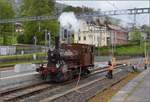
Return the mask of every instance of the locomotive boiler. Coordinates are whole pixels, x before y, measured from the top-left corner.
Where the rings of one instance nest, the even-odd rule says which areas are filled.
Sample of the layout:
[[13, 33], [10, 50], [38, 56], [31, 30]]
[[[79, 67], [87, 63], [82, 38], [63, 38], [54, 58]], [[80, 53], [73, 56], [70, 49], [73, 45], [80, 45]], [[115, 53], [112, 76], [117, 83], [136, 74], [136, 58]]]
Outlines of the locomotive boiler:
[[85, 44], [79, 44], [75, 43], [69, 44], [60, 44], [59, 41], [59, 37], [56, 37], [55, 45], [55, 49], [51, 50], [49, 49], [47, 54], [48, 56], [48, 62], [46, 66], [42, 65], [38, 68], [37, 69], [37, 70], [40, 74], [43, 79], [45, 80], [57, 82], [61, 82], [78, 77], [79, 73], [82, 76], [88, 75], [90, 73], [89, 69], [94, 67], [94, 46]]

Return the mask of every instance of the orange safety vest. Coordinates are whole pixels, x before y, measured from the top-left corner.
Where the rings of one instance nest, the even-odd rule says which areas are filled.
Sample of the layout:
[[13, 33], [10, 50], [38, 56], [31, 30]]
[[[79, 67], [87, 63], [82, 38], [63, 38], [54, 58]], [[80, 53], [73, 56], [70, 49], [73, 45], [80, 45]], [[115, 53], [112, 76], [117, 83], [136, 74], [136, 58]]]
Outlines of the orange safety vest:
[[148, 64], [148, 59], [146, 58], [144, 58], [144, 64]]
[[111, 71], [114, 69], [113, 66], [109, 66], [108, 70]]

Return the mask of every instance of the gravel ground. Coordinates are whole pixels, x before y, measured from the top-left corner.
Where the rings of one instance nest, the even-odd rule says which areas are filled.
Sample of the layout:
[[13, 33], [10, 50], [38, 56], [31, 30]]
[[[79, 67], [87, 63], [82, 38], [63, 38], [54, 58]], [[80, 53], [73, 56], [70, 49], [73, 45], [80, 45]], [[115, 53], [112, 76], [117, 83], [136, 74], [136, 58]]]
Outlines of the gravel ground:
[[79, 89], [79, 91], [73, 92], [61, 97], [54, 100], [51, 102], [86, 102], [89, 98], [93, 96], [100, 90], [103, 90], [106, 86], [107, 88], [107, 85], [111, 84], [118, 80], [119, 77], [122, 76], [126, 75], [128, 73], [127, 71], [123, 71], [115, 75], [113, 80], [108, 79], [101, 81], [99, 81], [87, 87]]
[[123, 80], [115, 85], [100, 93], [97, 93], [96, 96], [92, 97], [89, 101], [88, 99], [88, 102], [108, 102], [111, 98], [113, 95], [114, 95], [124, 86], [131, 80], [139, 74], [140, 73], [129, 73], [127, 77]]
[[19, 77], [11, 79], [1, 80], [0, 85], [0, 91], [6, 89], [15, 88], [17, 85], [17, 87], [22, 86], [29, 83], [34, 83], [35, 82], [42, 81], [39, 75], [28, 75], [30, 76], [25, 76], [21, 77], [17, 78]]
[[[63, 86], [59, 86], [55, 88], [51, 89], [48, 90], [37, 94], [32, 96], [28, 97], [25, 99], [20, 100], [20, 101], [27, 102], [32, 102], [30, 101], [35, 102], [36, 102], [42, 99], [53, 96], [54, 95], [62, 93], [66, 91], [75, 87], [77, 82], [76, 81], [74, 82]], [[103, 76], [107, 73], [101, 73], [93, 76], [91, 76], [89, 77], [80, 81], [80, 84], [83, 84], [87, 82], [88, 81], [90, 81]]]
[[[82, 93], [78, 92], [75, 92], [71, 93], [66, 96], [61, 97], [53, 101], [56, 102], [84, 102], [91, 97], [96, 93], [98, 89], [102, 89], [104, 87], [110, 82], [115, 82], [113, 81], [117, 80], [118, 76], [122, 75], [127, 73], [128, 72], [123, 70], [118, 69], [120, 70], [116, 70], [120, 72], [121, 71], [121, 73], [118, 73], [113, 80], [110, 80], [108, 79], [104, 81], [105, 80], [101, 81], [96, 82], [98, 83], [93, 84], [88, 87], [87, 86], [84, 90], [84, 88], [80, 90], [81, 92]], [[19, 101], [24, 102], [36, 102], [41, 101], [41, 102], [44, 100], [42, 99], [47, 99], [48, 97], [52, 97], [56, 95], [56, 96], [69, 90], [73, 88], [75, 88], [76, 84], [76, 82], [71, 83], [66, 85], [60, 86], [55, 87], [57, 88], [50, 89], [43, 92], [41, 92], [35, 95], [33, 95], [24, 99], [20, 99]], [[80, 85], [94, 80], [98, 78], [103, 77], [107, 74], [105, 73], [100, 73], [102, 74], [98, 74], [94, 75], [82, 80], [80, 80]], [[91, 88], [91, 90], [88, 89]]]

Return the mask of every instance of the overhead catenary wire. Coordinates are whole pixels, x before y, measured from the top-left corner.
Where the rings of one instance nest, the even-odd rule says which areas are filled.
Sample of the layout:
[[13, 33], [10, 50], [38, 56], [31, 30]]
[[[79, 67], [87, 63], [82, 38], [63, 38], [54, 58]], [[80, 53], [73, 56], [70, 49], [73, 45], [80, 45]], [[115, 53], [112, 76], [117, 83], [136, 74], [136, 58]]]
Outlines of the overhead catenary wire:
[[[134, 13], [134, 17], [133, 18], [129, 16], [131, 15], [128, 15], [130, 21], [131, 19], [133, 22], [134, 25], [139, 24], [141, 23], [136, 20], [136, 15], [138, 14]], [[107, 3], [111, 5], [111, 6], [117, 10], [122, 10], [120, 9], [113, 3], [108, 0], [106, 0]], [[127, 23], [131, 23], [130, 22], [122, 19], [120, 20], [123, 21]], [[133, 9], [137, 9], [139, 8], [135, 8]], [[120, 0], [120, 2], [121, 2], [121, 1]], [[134, 20], [132, 20], [132, 19], [133, 19]]]
[[[129, 9], [117, 10], [103, 11], [100, 13], [96, 14], [98, 16], [111, 15], [111, 16], [114, 15], [126, 15], [141, 14], [149, 14], [150, 12], [150, 8], [136, 8], [136, 10], [134, 9]], [[9, 19], [0, 19], [0, 24], [10, 23], [23, 22], [39, 21], [46, 20], [52, 20], [58, 18], [58, 15], [56, 14], [52, 15], [46, 16], [38, 16], [24, 17], [20, 17]], [[85, 15], [79, 15], [79, 17], [84, 16], [82, 17], [88, 16], [86, 17], [91, 17], [91, 15], [83, 14]], [[92, 14], [92, 15], [96, 15], [94, 14]], [[122, 11], [124, 12], [119, 12]], [[142, 12], [139, 12], [140, 11]], [[117, 14], [116, 13], [117, 11]]]
[[[134, 25], [133, 26], [135, 31], [135, 28], [136, 24], [140, 24], [139, 25], [141, 24], [137, 22], [136, 17], [136, 15], [138, 14], [134, 13], [134, 17], [133, 22]], [[108, 0], [105, 1], [112, 6], [114, 8], [118, 10], [120, 10], [116, 5]], [[145, 59], [149, 58], [148, 57], [148, 54], [146, 48], [147, 50], [146, 45], [146, 41], [144, 46], [145, 52]], [[112, 43], [112, 45], [112, 57], [114, 52], [113, 45]], [[149, 26], [150, 24], [150, 12], [149, 14]], [[149, 1], [149, 9], [150, 7], [150, 0]], [[133, 19], [129, 16], [131, 15], [127, 16], [131, 19]], [[141, 20], [145, 20], [144, 17], [142, 17], [143, 19]], [[138, 8], [133, 8], [136, 10]]]
[[[113, 65], [114, 61], [113, 59], [115, 59], [114, 52], [116, 40], [116, 35], [115, 37], [116, 33], [112, 33], [112, 35], [110, 30], [110, 38], [111, 44], [111, 48], [112, 56], [111, 54], [112, 58], [112, 60], [111, 60]], [[112, 4], [109, 0], [106, 0], [107, 2], [108, 3], [118, 10], [120, 9], [116, 6], [114, 5], [116, 4]]]

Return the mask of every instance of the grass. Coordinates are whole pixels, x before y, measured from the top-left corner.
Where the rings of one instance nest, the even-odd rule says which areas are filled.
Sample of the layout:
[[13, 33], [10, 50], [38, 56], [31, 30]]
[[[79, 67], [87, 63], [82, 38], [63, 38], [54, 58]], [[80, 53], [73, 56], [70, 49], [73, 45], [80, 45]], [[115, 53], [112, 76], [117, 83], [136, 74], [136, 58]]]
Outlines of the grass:
[[17, 64], [21, 64], [30, 63], [37, 63], [48, 62], [45, 60], [33, 60], [31, 61], [20, 61], [10, 62], [0, 63], [0, 68], [8, 67], [13, 66]]
[[[139, 46], [141, 45], [123, 45], [121, 46], [117, 46], [116, 49], [114, 49], [115, 56], [133, 56], [140, 55], [144, 54], [144, 45]], [[109, 55], [110, 53], [110, 51], [111, 49], [107, 47], [103, 47], [101, 48], [100, 49], [100, 54], [103, 55]], [[148, 50], [150, 50], [149, 48]]]
[[139, 46], [130, 46], [126, 47], [119, 47], [116, 49], [116, 53], [118, 56], [127, 55], [139, 55], [144, 53], [144, 48]]
[[[0, 59], [8, 60], [12, 60], [14, 61], [1, 62], [0, 65], [1, 69], [3, 67], [7, 67], [17, 65], [15, 64], [29, 63], [40, 63], [44, 61], [40, 59], [34, 60], [33, 59], [33, 55], [36, 54], [38, 59], [38, 56], [40, 58], [41, 57], [45, 57], [46, 55], [46, 53], [32, 53], [34, 54], [29, 54], [19, 55], [5, 56], [0, 56]], [[45, 59], [44, 62], [46, 62]]]
[[0, 59], [18, 59], [25, 58], [23, 59], [32, 58], [34, 54], [36, 54], [38, 58], [39, 57], [46, 56], [46, 53], [41, 53], [43, 52], [39, 53], [35, 53], [30, 54], [18, 55], [14, 55], [4, 56], [0, 56]]

